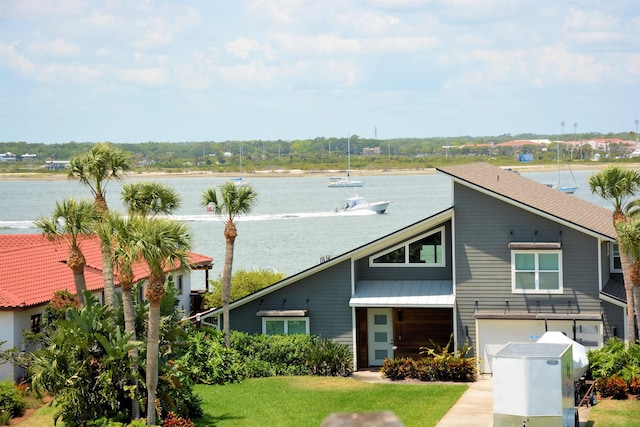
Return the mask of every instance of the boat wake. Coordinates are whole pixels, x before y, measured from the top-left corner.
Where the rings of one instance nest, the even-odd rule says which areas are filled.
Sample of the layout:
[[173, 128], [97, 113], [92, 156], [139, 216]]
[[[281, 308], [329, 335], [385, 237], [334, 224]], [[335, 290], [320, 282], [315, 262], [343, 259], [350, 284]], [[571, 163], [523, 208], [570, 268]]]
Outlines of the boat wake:
[[[327, 212], [303, 213], [288, 213], [276, 214], [256, 215], [241, 216], [236, 219], [242, 222], [269, 221], [294, 219], [301, 218], [322, 218], [340, 216], [364, 216], [375, 215], [375, 211], [359, 210], [357, 211], [341, 211], [337, 212], [333, 211]], [[224, 217], [211, 214], [204, 214], [190, 215], [170, 215], [165, 217], [167, 218], [184, 222], [213, 222], [223, 221]], [[31, 230], [36, 228], [34, 222], [29, 220], [16, 220], [14, 221], [0, 221], [0, 230]]]

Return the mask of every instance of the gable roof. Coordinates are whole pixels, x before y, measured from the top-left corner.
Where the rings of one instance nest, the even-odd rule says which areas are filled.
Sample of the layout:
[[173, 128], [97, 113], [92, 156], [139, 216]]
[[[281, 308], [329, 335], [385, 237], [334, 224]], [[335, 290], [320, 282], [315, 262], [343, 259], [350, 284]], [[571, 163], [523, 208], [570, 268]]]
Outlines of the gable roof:
[[531, 180], [513, 172], [482, 162], [461, 165], [440, 167], [436, 170], [452, 177], [455, 182], [502, 200], [513, 205], [562, 223], [586, 233], [608, 240], [616, 240], [616, 232], [613, 224], [612, 211], [589, 202], [583, 199], [562, 192]]
[[[354, 258], [361, 258], [391, 245], [395, 242], [399, 242], [408, 239], [423, 229], [433, 227], [451, 219], [453, 214], [453, 208], [447, 208], [428, 217], [358, 247], [286, 278], [267, 287], [259, 290], [230, 303], [229, 308], [232, 310], [236, 308], [277, 290], [283, 288], [336, 265]], [[222, 313], [222, 307], [214, 307], [206, 310], [189, 318], [192, 320], [214, 316]]]
[[[68, 253], [68, 246], [63, 242], [51, 242], [39, 234], [9, 234], [0, 236], [0, 291], [0, 310], [22, 308], [47, 303], [56, 291], [67, 290], [72, 293], [76, 293], [72, 271], [65, 263]], [[95, 236], [80, 240], [80, 247], [86, 260], [85, 275], [87, 290], [94, 292], [103, 290], [102, 259], [99, 239]], [[194, 268], [210, 265], [213, 258], [190, 252], [190, 260]], [[146, 279], [148, 275], [145, 263], [137, 263], [133, 269], [136, 281]]]

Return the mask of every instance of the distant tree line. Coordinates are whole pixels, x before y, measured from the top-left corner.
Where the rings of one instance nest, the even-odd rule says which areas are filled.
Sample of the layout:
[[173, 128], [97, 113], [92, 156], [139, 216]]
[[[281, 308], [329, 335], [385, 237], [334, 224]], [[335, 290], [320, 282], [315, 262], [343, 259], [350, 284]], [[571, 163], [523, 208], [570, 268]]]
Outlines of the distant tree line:
[[[269, 169], [346, 169], [347, 144], [351, 147], [352, 169], [419, 168], [450, 162], [468, 161], [468, 157], [499, 159], [512, 163], [518, 154], [533, 154], [536, 162], [555, 161], [556, 147], [553, 142], [545, 151], [541, 145], [534, 144], [517, 147], [486, 146], [513, 140], [527, 140], [548, 139], [553, 141], [574, 139], [574, 135], [505, 134], [497, 136], [473, 137], [469, 136], [382, 139], [362, 138], [357, 135], [341, 137], [320, 137], [288, 141], [273, 140], [176, 142], [149, 142], [116, 144], [118, 148], [129, 155], [135, 168], [184, 169], [212, 170], [220, 172], [237, 172], [240, 167], [240, 157], [242, 152], [242, 169], [247, 172]], [[24, 163], [31, 163], [32, 168], [49, 160], [67, 160], [90, 150], [97, 142], [72, 142], [55, 144], [16, 142], [0, 142], [0, 153], [12, 152], [20, 160], [25, 153], [37, 156]], [[579, 140], [614, 138], [635, 141], [635, 132], [607, 133], [590, 133], [575, 135]], [[589, 160], [593, 154], [589, 146], [584, 146], [581, 151], [562, 146], [562, 159]], [[617, 157], [624, 154], [625, 147], [612, 144], [611, 157]], [[24, 168], [26, 165], [10, 165], [0, 161], [0, 168], [4, 171]]]

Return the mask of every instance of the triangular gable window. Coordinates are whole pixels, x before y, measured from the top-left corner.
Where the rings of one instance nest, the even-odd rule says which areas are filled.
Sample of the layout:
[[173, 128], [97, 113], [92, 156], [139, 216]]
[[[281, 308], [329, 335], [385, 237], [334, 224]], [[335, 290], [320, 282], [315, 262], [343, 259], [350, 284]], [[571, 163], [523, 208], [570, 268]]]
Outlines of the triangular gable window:
[[370, 266], [415, 266], [438, 267], [445, 266], [444, 233], [444, 227], [440, 227], [424, 235], [395, 247], [385, 252], [371, 256], [369, 259]]

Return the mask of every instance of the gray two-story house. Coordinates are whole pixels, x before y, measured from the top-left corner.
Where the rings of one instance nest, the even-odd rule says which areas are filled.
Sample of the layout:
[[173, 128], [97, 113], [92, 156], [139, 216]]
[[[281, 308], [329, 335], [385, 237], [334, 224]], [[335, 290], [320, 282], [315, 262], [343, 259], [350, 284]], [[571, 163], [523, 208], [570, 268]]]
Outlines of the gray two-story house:
[[[479, 368], [482, 373], [491, 373], [491, 355], [509, 341], [527, 342], [534, 340], [548, 330], [558, 330], [589, 347], [598, 347], [611, 336], [625, 337], [626, 323], [625, 295], [614, 252], [615, 233], [611, 211], [487, 163], [436, 168], [452, 178], [453, 206], [423, 220], [290, 277], [231, 304], [230, 329], [254, 333], [279, 334], [304, 333], [318, 335], [349, 345], [353, 349], [355, 369], [379, 366], [388, 358], [404, 356], [419, 357], [421, 346], [446, 345], [452, 335], [458, 349], [465, 343], [472, 346], [471, 355], [479, 356]], [[199, 315], [203, 322], [223, 323], [221, 309], [213, 309]]]

